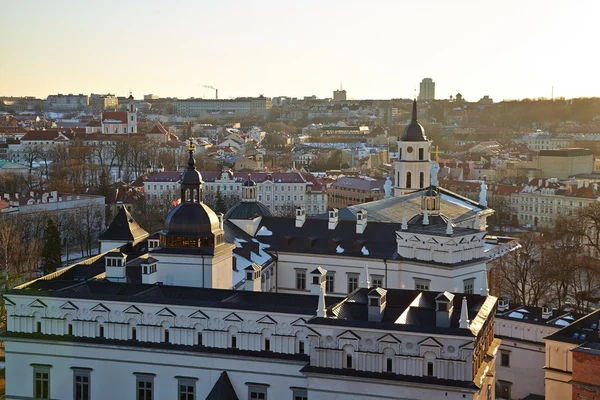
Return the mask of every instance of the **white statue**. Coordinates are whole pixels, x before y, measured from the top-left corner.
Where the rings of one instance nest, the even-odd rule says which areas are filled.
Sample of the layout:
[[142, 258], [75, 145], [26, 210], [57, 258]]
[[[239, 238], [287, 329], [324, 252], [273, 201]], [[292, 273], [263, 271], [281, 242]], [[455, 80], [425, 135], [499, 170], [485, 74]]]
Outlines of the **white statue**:
[[440, 168], [439, 164], [435, 161], [433, 161], [431, 166], [430, 173], [430, 185], [435, 186], [439, 186], [438, 177], [438, 175]]
[[385, 183], [383, 187], [385, 192], [384, 199], [391, 198], [392, 183], [390, 177], [387, 177]]
[[487, 207], [487, 186], [484, 180], [481, 184], [480, 186], [479, 203], [482, 206]]

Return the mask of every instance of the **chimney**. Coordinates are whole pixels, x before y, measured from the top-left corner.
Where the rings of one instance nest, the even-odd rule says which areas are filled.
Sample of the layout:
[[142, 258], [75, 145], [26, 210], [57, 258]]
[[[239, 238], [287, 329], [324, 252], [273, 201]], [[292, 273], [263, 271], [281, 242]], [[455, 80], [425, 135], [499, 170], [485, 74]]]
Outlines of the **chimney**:
[[546, 320], [550, 319], [553, 313], [552, 308], [548, 305], [543, 305], [542, 308], [542, 319]]
[[302, 228], [306, 220], [306, 214], [305, 209], [303, 206], [299, 206], [297, 207], [296, 208], [296, 217], [295, 224], [296, 228]]
[[367, 224], [367, 211], [363, 209], [364, 210], [360, 210], [357, 212], [357, 216], [356, 233], [359, 234], [363, 234], [366, 228]]
[[463, 296], [462, 302], [461, 311], [459, 322], [459, 328], [463, 329], [467, 329], [469, 326], [470, 321], [468, 319], [468, 306], [466, 296]]
[[509, 300], [507, 297], [503, 297], [498, 300], [497, 311], [499, 312], [503, 312], [508, 311], [509, 307]]
[[429, 211], [425, 210], [423, 212], [423, 222], [422, 220], [423, 225], [429, 225], [429, 217], [428, 212]]
[[403, 230], [407, 230], [408, 228], [407, 221], [408, 223], [406, 215], [403, 215], [402, 218], [402, 222], [401, 229]]
[[325, 291], [325, 286], [327, 270], [321, 267], [318, 267], [310, 273], [311, 281], [311, 295], [320, 295], [321, 290]]
[[375, 322], [381, 322], [385, 311], [386, 303], [387, 291], [382, 288], [375, 288], [368, 292], [368, 321]]
[[326, 318], [325, 294], [325, 288], [321, 287], [319, 295], [318, 306], [316, 313], [316, 316], [322, 318]]
[[248, 291], [261, 292], [261, 267], [255, 264], [252, 264], [244, 269], [246, 277], [244, 284], [244, 290]]
[[436, 303], [436, 327], [450, 327], [451, 320], [453, 311], [453, 305], [454, 295], [446, 291], [445, 292], [438, 294], [435, 299]]
[[333, 208], [329, 211], [329, 215], [328, 230], [332, 230], [336, 229], [338, 222], [338, 210], [337, 208]]

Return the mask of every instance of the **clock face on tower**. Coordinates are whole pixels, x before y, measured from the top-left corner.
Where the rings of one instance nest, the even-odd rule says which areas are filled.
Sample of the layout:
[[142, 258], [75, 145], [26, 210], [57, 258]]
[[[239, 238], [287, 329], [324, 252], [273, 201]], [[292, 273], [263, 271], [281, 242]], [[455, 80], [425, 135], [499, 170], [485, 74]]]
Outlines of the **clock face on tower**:
[[408, 146], [410, 147], [407, 147], [407, 151], [408, 153], [412, 153], [413, 151], [413, 150], [412, 146]]

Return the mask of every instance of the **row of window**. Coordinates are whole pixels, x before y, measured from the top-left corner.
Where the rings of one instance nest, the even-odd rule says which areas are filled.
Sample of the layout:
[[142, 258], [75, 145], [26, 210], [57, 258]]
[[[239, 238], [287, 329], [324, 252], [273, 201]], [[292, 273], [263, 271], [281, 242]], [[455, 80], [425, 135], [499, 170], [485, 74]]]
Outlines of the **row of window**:
[[[306, 279], [307, 270], [303, 269], [298, 269], [296, 272], [296, 290], [306, 290]], [[348, 293], [350, 293], [357, 289], [359, 284], [360, 274], [356, 273], [347, 274], [347, 287]], [[335, 276], [333, 272], [331, 273], [327, 273], [325, 279], [325, 289], [326, 293], [334, 293], [334, 284]], [[383, 287], [383, 276], [377, 275], [371, 275], [371, 287]], [[319, 277], [314, 275], [312, 284], [319, 284]]]
[[[33, 397], [37, 399], [50, 399], [51, 371], [52, 365], [32, 364], [33, 368]], [[91, 400], [91, 368], [76, 367], [72, 367], [73, 373], [73, 396], [74, 400]], [[154, 400], [155, 386], [155, 374], [149, 373], [134, 373], [135, 379], [136, 400]], [[177, 399], [182, 400], [196, 400], [198, 392], [196, 385], [198, 378], [192, 377], [180, 377], [176, 376], [177, 382]], [[253, 400], [267, 400], [269, 384], [247, 383], [248, 389], [248, 399]], [[307, 390], [300, 388], [292, 388], [292, 400], [307, 400]]]

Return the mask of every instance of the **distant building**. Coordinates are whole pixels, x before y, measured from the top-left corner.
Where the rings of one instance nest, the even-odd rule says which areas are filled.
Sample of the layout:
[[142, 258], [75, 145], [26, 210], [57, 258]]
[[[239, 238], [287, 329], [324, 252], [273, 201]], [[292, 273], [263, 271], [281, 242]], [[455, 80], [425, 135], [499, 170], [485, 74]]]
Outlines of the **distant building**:
[[132, 95], [130, 95], [127, 101], [127, 107], [126, 111], [103, 112], [101, 118], [101, 132], [104, 134], [122, 134], [137, 133], [137, 109]]
[[418, 98], [418, 100], [423, 101], [427, 101], [434, 100], [435, 98], [435, 82], [430, 78], [425, 78], [421, 81], [420, 86], [420, 90]]
[[541, 178], [552, 178], [565, 179], [578, 174], [592, 174], [594, 170], [594, 157], [592, 151], [588, 149], [573, 148], [558, 150], [543, 150], [538, 154], [537, 161], [537, 167], [541, 172]]
[[341, 86], [339, 90], [334, 90], [333, 95], [333, 101], [336, 102], [346, 101], [347, 99], [347, 95], [346, 90], [342, 90]]
[[108, 109], [112, 109], [117, 110], [119, 103], [118, 98], [113, 94], [94, 94], [92, 93], [89, 101], [93, 111], [99, 111]]
[[159, 98], [159, 96], [152, 94], [147, 94], [149, 95], [144, 95], [143, 98], [145, 101], [151, 100], [155, 100]]
[[549, 132], [536, 132], [534, 133], [526, 134], [519, 140], [514, 140], [516, 141], [524, 143], [528, 149], [533, 151], [552, 150], [564, 149], [573, 146], [574, 142], [573, 137], [565, 136], [559, 136], [553, 137]]
[[267, 112], [272, 108], [272, 100], [263, 96], [253, 98], [221, 99], [196, 99], [178, 100], [173, 102], [173, 111], [180, 116], [196, 116], [220, 118], [225, 117], [237, 117], [249, 115], [259, 115], [266, 116]]
[[88, 106], [89, 102], [89, 96], [81, 94], [77, 95], [69, 94], [67, 95], [59, 94], [56, 95], [49, 95], [45, 103], [45, 107], [48, 109], [58, 111], [72, 111], [81, 110]]
[[342, 177], [332, 184], [327, 190], [329, 207], [341, 208], [383, 199], [385, 194], [383, 186], [386, 180], [379, 180], [363, 177]]

